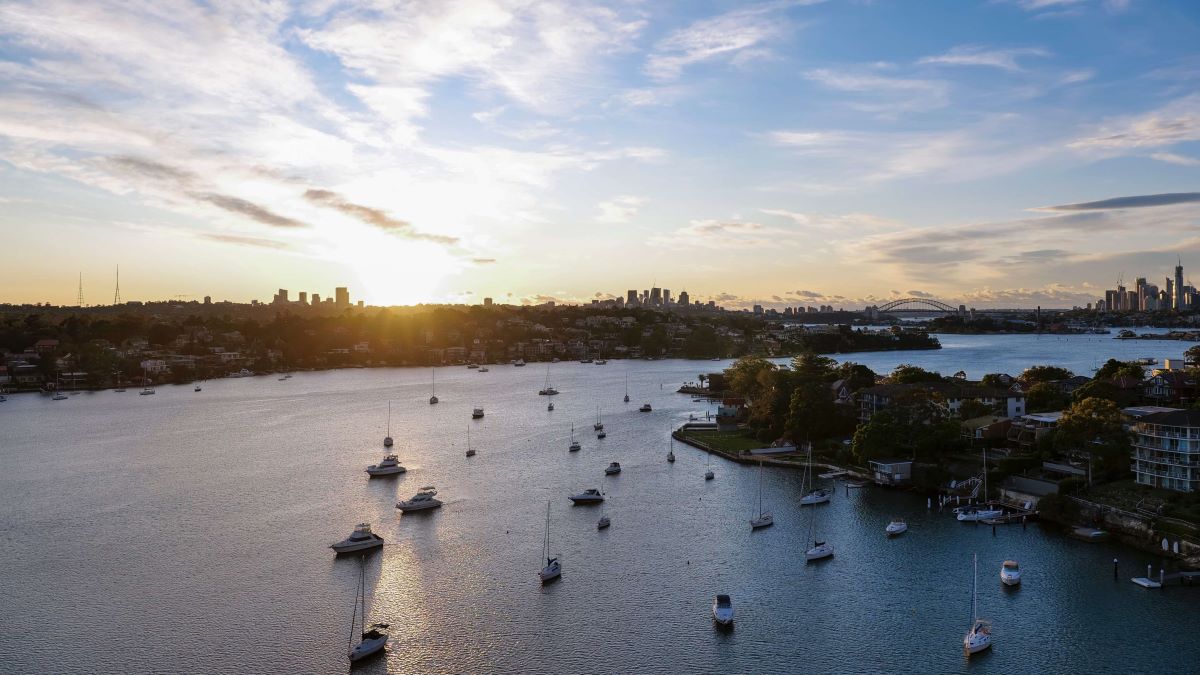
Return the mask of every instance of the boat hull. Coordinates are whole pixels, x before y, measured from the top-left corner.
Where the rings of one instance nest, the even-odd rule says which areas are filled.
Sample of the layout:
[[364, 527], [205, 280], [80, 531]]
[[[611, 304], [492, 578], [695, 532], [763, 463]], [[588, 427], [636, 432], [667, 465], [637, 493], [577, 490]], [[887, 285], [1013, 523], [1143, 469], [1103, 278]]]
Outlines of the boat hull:
[[819, 546], [808, 549], [805, 553], [806, 561], [814, 561], [828, 558], [833, 556], [834, 552], [833, 548], [830, 546]]
[[381, 537], [371, 541], [347, 543], [340, 542], [329, 547], [339, 555], [367, 551], [375, 549], [383, 546], [384, 542]]
[[570, 499], [574, 504], [585, 505], [602, 503], [604, 501], [603, 497], [570, 497]]
[[424, 511], [440, 508], [442, 506], [442, 502], [438, 501], [434, 501], [430, 503], [411, 504], [402, 502], [397, 504], [397, 509], [404, 513]]
[[365, 471], [372, 477], [382, 477], [402, 474], [407, 472], [407, 468], [400, 466], [394, 467], [380, 468], [372, 467], [368, 467]]
[[764, 515], [750, 521], [752, 529], [760, 529], [773, 526], [773, 517], [769, 515]]
[[361, 641], [349, 654], [349, 658], [352, 663], [368, 658], [381, 652], [385, 647], [388, 640], [388, 636], [384, 636], [379, 638]]

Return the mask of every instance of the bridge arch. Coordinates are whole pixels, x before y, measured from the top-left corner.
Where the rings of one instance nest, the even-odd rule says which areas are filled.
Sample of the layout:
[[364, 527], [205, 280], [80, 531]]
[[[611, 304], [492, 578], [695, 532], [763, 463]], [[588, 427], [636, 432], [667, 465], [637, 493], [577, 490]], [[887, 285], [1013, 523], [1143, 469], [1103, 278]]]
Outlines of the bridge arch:
[[958, 308], [934, 299], [909, 297], [894, 300], [877, 307], [880, 312], [912, 310], [912, 311], [931, 310], [949, 313], [958, 313]]

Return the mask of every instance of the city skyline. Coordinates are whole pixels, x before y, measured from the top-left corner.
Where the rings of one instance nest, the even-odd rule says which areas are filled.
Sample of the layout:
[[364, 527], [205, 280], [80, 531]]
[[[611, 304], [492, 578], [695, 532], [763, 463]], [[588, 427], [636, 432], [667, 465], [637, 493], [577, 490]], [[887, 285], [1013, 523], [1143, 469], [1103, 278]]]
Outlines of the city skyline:
[[74, 304], [80, 274], [91, 298], [109, 298], [116, 261], [122, 266], [122, 297], [148, 299], [206, 295], [241, 302], [264, 297], [264, 289], [353, 287], [368, 304], [576, 302], [624, 294], [611, 278], [672, 279], [671, 287], [732, 307], [832, 304], [854, 308], [913, 294], [984, 308], [1081, 305], [1101, 299], [1117, 275], [1200, 257], [1200, 95], [1200, 21], [1192, 3], [1084, 0], [946, 2], [578, 3], [504, 3], [479, 0], [366, 10], [351, 3], [104, 8], [73, 2], [8, 2], [0, 14], [0, 230], [14, 255], [0, 269], [1, 302]]

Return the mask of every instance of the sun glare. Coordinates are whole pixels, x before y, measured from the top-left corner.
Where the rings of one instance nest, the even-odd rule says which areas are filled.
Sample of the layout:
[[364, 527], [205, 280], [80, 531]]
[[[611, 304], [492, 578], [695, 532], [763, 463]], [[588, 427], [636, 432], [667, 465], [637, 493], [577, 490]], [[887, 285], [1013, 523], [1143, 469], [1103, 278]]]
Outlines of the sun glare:
[[370, 305], [400, 305], [436, 301], [443, 282], [461, 267], [460, 261], [443, 247], [437, 244], [400, 238], [383, 232], [358, 230], [352, 233], [342, 230], [334, 257], [343, 262], [357, 277], [366, 303]]

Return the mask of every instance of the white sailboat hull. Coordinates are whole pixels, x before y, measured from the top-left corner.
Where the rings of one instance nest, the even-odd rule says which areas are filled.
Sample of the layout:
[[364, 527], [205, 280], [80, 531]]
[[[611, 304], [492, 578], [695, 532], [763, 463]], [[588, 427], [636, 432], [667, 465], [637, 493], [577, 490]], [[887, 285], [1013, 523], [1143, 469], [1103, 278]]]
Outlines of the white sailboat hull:
[[349, 658], [351, 662], [355, 662], [376, 654], [384, 649], [388, 640], [388, 635], [383, 636], [375, 639], [364, 640], [354, 647], [349, 654]]
[[831, 498], [830, 494], [827, 492], [822, 491], [818, 492], [813, 492], [803, 496], [800, 500], [800, 505], [812, 505], [829, 502]]
[[750, 522], [752, 529], [758, 529], [768, 527], [774, 524], [772, 514], [763, 514], [758, 517], [750, 520]]
[[806, 561], [813, 561], [822, 559], [832, 557], [834, 553], [833, 547], [827, 544], [822, 544], [808, 549], [805, 553]]
[[906, 523], [890, 523], [886, 528], [886, 533], [890, 536], [894, 536], [903, 533], [907, 531], [907, 527]]

